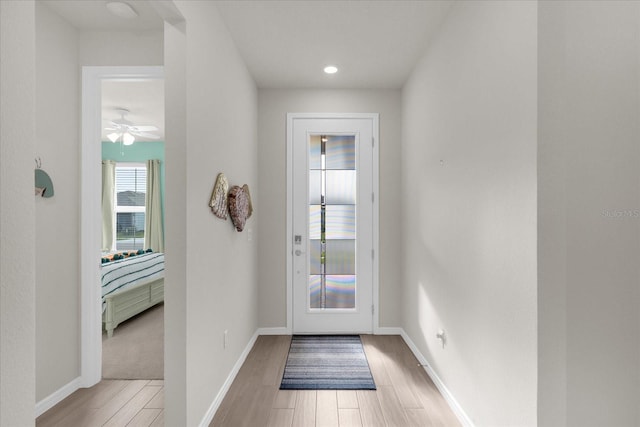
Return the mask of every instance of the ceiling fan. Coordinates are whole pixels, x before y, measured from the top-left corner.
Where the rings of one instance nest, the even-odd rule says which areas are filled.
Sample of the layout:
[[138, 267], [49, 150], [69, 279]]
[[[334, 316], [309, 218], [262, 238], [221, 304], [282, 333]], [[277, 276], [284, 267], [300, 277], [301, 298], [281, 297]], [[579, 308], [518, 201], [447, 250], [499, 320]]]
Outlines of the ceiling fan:
[[110, 127], [105, 127], [105, 131], [113, 131], [106, 136], [110, 141], [114, 143], [120, 140], [125, 145], [130, 145], [134, 143], [137, 137], [145, 139], [158, 139], [161, 137], [151, 132], [159, 131], [158, 127], [151, 125], [136, 125], [124, 117], [129, 114], [129, 110], [121, 108], [116, 109], [116, 111], [122, 117], [109, 122]]

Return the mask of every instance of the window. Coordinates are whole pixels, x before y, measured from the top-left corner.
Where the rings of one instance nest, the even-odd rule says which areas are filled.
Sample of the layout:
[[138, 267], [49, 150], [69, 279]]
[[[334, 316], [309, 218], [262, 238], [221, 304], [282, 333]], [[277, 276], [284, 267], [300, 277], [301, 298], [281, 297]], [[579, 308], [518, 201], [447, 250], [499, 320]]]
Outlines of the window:
[[116, 242], [115, 246], [116, 250], [131, 250], [144, 249], [145, 211], [146, 179], [147, 173], [145, 164], [127, 163], [116, 163], [115, 180], [116, 202], [115, 213], [116, 211]]

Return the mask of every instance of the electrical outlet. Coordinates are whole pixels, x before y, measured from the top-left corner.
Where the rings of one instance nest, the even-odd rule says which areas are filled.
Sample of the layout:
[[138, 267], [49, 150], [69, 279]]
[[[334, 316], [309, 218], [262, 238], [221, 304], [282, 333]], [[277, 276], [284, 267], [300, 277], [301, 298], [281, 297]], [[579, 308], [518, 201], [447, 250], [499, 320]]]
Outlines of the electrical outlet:
[[447, 339], [447, 337], [445, 331], [442, 329], [441, 329], [437, 332], [436, 337], [436, 338], [440, 340], [442, 345], [442, 347], [444, 350]]
[[228, 339], [228, 330], [225, 330], [223, 334], [223, 348], [227, 349]]

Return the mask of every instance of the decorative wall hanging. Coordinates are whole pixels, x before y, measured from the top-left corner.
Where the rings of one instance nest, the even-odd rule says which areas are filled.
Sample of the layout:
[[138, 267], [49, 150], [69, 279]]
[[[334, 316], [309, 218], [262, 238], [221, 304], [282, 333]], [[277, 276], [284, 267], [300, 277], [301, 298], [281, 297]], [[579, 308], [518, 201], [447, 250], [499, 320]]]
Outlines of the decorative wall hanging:
[[250, 218], [253, 212], [252, 202], [248, 185], [246, 184], [244, 184], [242, 188], [245, 193], [248, 200], [248, 210], [247, 219]]
[[237, 186], [233, 186], [230, 191], [228, 196], [229, 202], [229, 210], [231, 218], [236, 229], [239, 232], [243, 231], [247, 219], [249, 215], [250, 203], [249, 197], [242, 187]]
[[45, 171], [40, 168], [42, 163], [40, 157], [35, 159], [36, 164], [35, 175], [35, 195], [47, 198], [53, 197], [54, 193], [54, 187], [51, 179]]
[[213, 213], [219, 218], [226, 220], [228, 216], [227, 201], [227, 195], [229, 187], [228, 181], [223, 173], [219, 173], [217, 177], [209, 205]]

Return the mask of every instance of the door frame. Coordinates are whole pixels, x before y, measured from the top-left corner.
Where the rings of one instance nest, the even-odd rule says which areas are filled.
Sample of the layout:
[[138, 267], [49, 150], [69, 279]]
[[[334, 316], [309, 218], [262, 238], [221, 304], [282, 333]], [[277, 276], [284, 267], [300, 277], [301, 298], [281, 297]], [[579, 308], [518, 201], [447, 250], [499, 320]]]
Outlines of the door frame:
[[96, 144], [101, 138], [102, 119], [101, 115], [102, 87], [103, 80], [130, 81], [164, 78], [164, 66], [83, 66], [82, 71], [82, 101], [81, 166], [81, 216], [80, 231], [81, 235], [80, 284], [80, 308], [81, 328], [80, 337], [81, 359], [81, 379], [82, 387], [90, 387], [98, 383], [102, 376], [102, 309], [100, 289], [101, 219], [101, 182], [102, 178], [101, 167], [101, 144]]
[[373, 265], [372, 298], [373, 304], [372, 323], [374, 335], [379, 333], [379, 214], [379, 113], [287, 113], [286, 170], [287, 187], [286, 206], [286, 304], [287, 308], [286, 329], [289, 334], [293, 334], [293, 258], [294, 254], [293, 243], [293, 122], [298, 119], [371, 119], [373, 124], [373, 143], [372, 153], [373, 159], [372, 170], [373, 180], [372, 184], [373, 192], [373, 208], [372, 217], [373, 233], [372, 237], [373, 245]]

